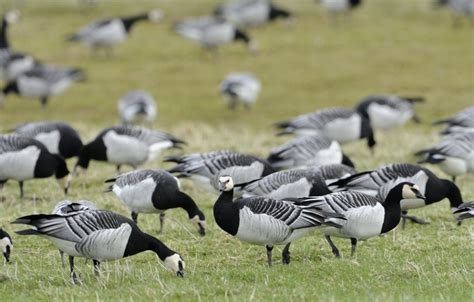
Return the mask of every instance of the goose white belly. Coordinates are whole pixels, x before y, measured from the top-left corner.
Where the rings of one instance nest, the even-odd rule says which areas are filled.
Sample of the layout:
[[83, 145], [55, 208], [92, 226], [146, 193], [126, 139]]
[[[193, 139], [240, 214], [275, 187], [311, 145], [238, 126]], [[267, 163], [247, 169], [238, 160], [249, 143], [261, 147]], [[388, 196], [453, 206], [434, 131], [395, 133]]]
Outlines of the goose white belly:
[[332, 12], [335, 12], [347, 10], [349, 7], [349, 3], [348, 5], [349, 0], [322, 0], [322, 3], [326, 8], [327, 9]]
[[125, 135], [120, 135], [113, 131], [109, 131], [104, 135], [103, 140], [106, 147], [106, 153], [108, 161], [112, 163], [119, 164], [139, 165], [143, 163], [148, 159], [149, 155], [149, 148], [146, 144], [135, 138]]
[[[444, 161], [443, 159], [443, 161], [439, 163], [440, 168], [446, 173], [453, 176], [456, 176], [464, 174], [468, 172], [468, 162], [464, 159], [453, 157], [446, 156]], [[471, 165], [471, 167], [474, 166], [474, 165]]]
[[267, 20], [269, 15], [269, 7], [266, 2], [262, 2], [253, 5], [246, 9], [241, 11], [237, 14], [230, 14], [228, 18], [231, 22], [236, 24], [240, 26], [256, 26], [264, 24]]
[[402, 125], [412, 118], [414, 114], [411, 110], [398, 110], [392, 107], [385, 105], [381, 105], [376, 103], [372, 103], [368, 108], [368, 112], [370, 119], [371, 126], [375, 129], [386, 130], [392, 128]]
[[0, 180], [12, 179], [21, 181], [34, 178], [34, 172], [37, 160], [39, 156], [41, 151], [35, 146], [30, 146], [19, 151], [9, 152], [4, 153], [0, 155]]
[[329, 122], [325, 125], [323, 133], [328, 137], [342, 143], [350, 142], [356, 140], [360, 138], [361, 128], [361, 118], [358, 114], [354, 114], [348, 118], [341, 118], [335, 119]]
[[59, 148], [60, 134], [58, 130], [56, 130], [49, 132], [45, 132], [37, 134], [34, 138], [44, 144], [50, 153], [55, 154], [59, 154]]
[[305, 177], [296, 182], [289, 184], [285, 184], [281, 186], [277, 189], [269, 193], [267, 196], [274, 199], [280, 200], [281, 199], [294, 197], [293, 198], [305, 197], [309, 196], [309, 193], [312, 186]]
[[338, 164], [342, 162], [342, 151], [338, 142], [334, 141], [333, 141], [328, 149], [324, 149], [319, 151], [312, 159], [310, 159], [306, 165], [306, 167], [325, 165], [332, 164]]
[[58, 95], [63, 93], [73, 82], [73, 80], [67, 76], [51, 84], [50, 89], [50, 95]]
[[229, 24], [222, 24], [218, 26], [213, 26], [204, 31], [202, 37], [202, 41], [203, 45], [207, 47], [213, 47], [218, 46], [222, 44], [228, 43], [233, 40], [234, 36], [234, 28]]
[[128, 187], [128, 185], [120, 188], [116, 185], [113, 186], [113, 192], [118, 195], [121, 200], [126, 204], [131, 211], [138, 213], [147, 213], [158, 212], [159, 210], [155, 208], [152, 202], [152, 196], [155, 189], [156, 185], [152, 178], [148, 178], [138, 183]]
[[65, 240], [50, 236], [44, 235], [41, 236], [44, 237], [51, 241], [58, 249], [71, 256], [78, 257], [84, 257], [75, 249], [76, 242]]
[[83, 40], [83, 44], [89, 47], [105, 47], [114, 46], [126, 40], [127, 34], [124, 26], [122, 22], [118, 20], [114, 20], [109, 24], [100, 28], [96, 29], [92, 32]]
[[20, 76], [17, 80], [17, 84], [21, 95], [25, 97], [42, 97], [46, 96], [50, 94], [50, 85], [44, 80], [40, 78], [37, 78]]
[[151, 145], [150, 147], [149, 145], [149, 152], [148, 156], [147, 161], [150, 161], [156, 158], [157, 157], [165, 150], [172, 147], [173, 145], [174, 144], [170, 141], [163, 141]]

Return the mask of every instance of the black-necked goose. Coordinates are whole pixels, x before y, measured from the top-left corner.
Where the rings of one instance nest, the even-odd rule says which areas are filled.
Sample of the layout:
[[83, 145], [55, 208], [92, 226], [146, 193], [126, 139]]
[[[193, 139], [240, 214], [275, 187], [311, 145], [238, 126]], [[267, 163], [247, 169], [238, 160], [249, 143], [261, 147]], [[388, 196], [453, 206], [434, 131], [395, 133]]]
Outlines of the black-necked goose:
[[417, 186], [409, 182], [402, 182], [391, 188], [386, 197], [382, 200], [366, 194], [358, 192], [338, 192], [314, 198], [312, 202], [304, 200], [324, 211], [333, 211], [343, 214], [345, 219], [329, 218], [329, 220], [342, 227], [323, 226], [321, 229], [332, 249], [333, 254], [337, 257], [340, 257], [339, 251], [332, 241], [330, 236], [350, 238], [352, 247], [351, 256], [355, 253], [357, 242], [359, 240], [363, 240], [386, 233], [393, 229], [399, 224], [401, 217], [401, 208], [400, 204], [401, 200], [412, 199], [417, 199], [424, 200], [424, 196], [420, 192]]
[[13, 80], [7, 83], [2, 90], [0, 96], [0, 102], [6, 95], [14, 93], [23, 97], [36, 98], [40, 100], [42, 107], [46, 106], [49, 98], [53, 96], [61, 94], [71, 85], [75, 82], [82, 80], [84, 78], [81, 70], [75, 68], [61, 67], [56, 66], [39, 64], [33, 68], [23, 73]]
[[174, 208], [183, 208], [187, 213], [190, 220], [197, 228], [200, 235], [205, 236], [205, 216], [190, 196], [180, 190], [179, 180], [166, 171], [158, 170], [145, 169], [128, 172], [120, 175], [116, 178], [105, 181], [114, 183], [108, 189], [116, 194], [118, 198], [128, 206], [131, 211], [131, 217], [136, 224], [139, 213], [160, 213], [160, 233], [162, 232], [165, 213], [166, 210]]
[[21, 235], [39, 235], [48, 239], [59, 249], [70, 256], [70, 265], [72, 281], [77, 284], [77, 279], [74, 269], [74, 262], [72, 257], [83, 257], [97, 261], [97, 267], [101, 261], [114, 260], [134, 255], [149, 250], [155, 252], [162, 261], [167, 269], [179, 276], [184, 276], [184, 262], [180, 255], [170, 249], [158, 239], [141, 231], [135, 223], [129, 219], [113, 212], [101, 210], [76, 211], [66, 215], [48, 214], [40, 214], [21, 217], [11, 223], [18, 224], [24, 224], [32, 226], [33, 228], [15, 232]]
[[474, 201], [470, 201], [472, 202], [467, 202], [460, 205], [457, 210], [452, 213], [456, 214], [460, 214], [457, 216], [458, 224], [460, 224], [462, 220], [474, 218]]
[[470, 106], [460, 111], [453, 116], [452, 117], [440, 120], [434, 122], [433, 125], [446, 125], [446, 129], [441, 133], [446, 134], [452, 134], [468, 132], [474, 132], [474, 106]]
[[175, 31], [182, 36], [198, 43], [204, 48], [212, 50], [222, 45], [240, 41], [246, 44], [249, 51], [254, 53], [257, 49], [257, 46], [246, 33], [238, 29], [235, 25], [220, 18], [214, 17], [202, 17], [185, 20], [176, 24]]
[[353, 167], [354, 165], [350, 159], [343, 153], [340, 144], [336, 141], [322, 135], [306, 135], [308, 136], [298, 137], [289, 141], [278, 147], [272, 149], [267, 159], [270, 164], [277, 169], [300, 168], [306, 168], [312, 166], [319, 166], [329, 164], [338, 164], [342, 163]]
[[291, 17], [291, 13], [287, 10], [276, 6], [269, 0], [235, 0], [233, 1], [229, 1], [219, 6], [215, 10], [215, 15], [223, 18], [241, 27], [260, 26], [278, 19], [287, 19]]
[[322, 225], [327, 224], [336, 227], [340, 225], [329, 221], [329, 218], [344, 218], [344, 216], [332, 210], [328, 211], [323, 211], [316, 207], [309, 205], [305, 205], [303, 200], [297, 205], [283, 200], [280, 201], [266, 197], [260, 197], [240, 198], [233, 202], [234, 190], [234, 186], [233, 179], [228, 176], [223, 176], [219, 178], [219, 189], [222, 192], [213, 207], [214, 217], [219, 227], [229, 234], [242, 241], [254, 244], [266, 246], [268, 263], [271, 267], [272, 261], [272, 250], [275, 245], [285, 245], [282, 255], [282, 263], [287, 265], [290, 261], [290, 256], [289, 249], [291, 242], [301, 237], [310, 231]]
[[51, 154], [58, 154], [64, 158], [70, 158], [78, 155], [83, 145], [82, 141], [77, 131], [69, 125], [63, 122], [53, 122], [46, 121], [42, 122], [35, 122], [23, 124], [15, 128], [15, 134], [32, 138], [33, 138], [41, 142], [48, 150]]
[[357, 112], [348, 108], [338, 107], [324, 109], [311, 113], [298, 116], [290, 120], [279, 122], [274, 125], [281, 130], [280, 134], [312, 135], [313, 134], [324, 135], [333, 140], [335, 140], [342, 144], [360, 139], [367, 139], [368, 147], [372, 149], [376, 144], [373, 131], [369, 120]]
[[330, 165], [325, 165], [314, 167], [313, 169], [317, 171], [322, 176], [325, 181], [326, 184], [332, 183], [337, 180], [343, 178], [356, 174], [357, 172], [354, 168], [344, 164], [328, 164]]
[[334, 15], [352, 10], [356, 8], [360, 5], [362, 4], [362, 0], [319, 0], [319, 1], [327, 10], [330, 14]]
[[361, 114], [361, 115], [370, 120], [371, 125], [374, 130], [386, 130], [400, 126], [404, 124], [411, 119], [419, 124], [420, 121], [415, 111], [415, 104], [424, 101], [424, 97], [405, 97], [393, 95], [372, 95], [364, 98], [356, 105], [355, 110]]
[[421, 193], [425, 196], [425, 200], [417, 199], [405, 199], [401, 201], [402, 218], [411, 220], [416, 223], [425, 224], [425, 221], [416, 217], [407, 215], [408, 210], [423, 207], [440, 201], [445, 198], [449, 200], [452, 211], [456, 210], [463, 201], [459, 188], [452, 182], [448, 180], [439, 178], [429, 170], [418, 165], [403, 163], [398, 164], [391, 164], [383, 166], [375, 170], [359, 173], [339, 180], [329, 185], [329, 188], [333, 190], [346, 190], [362, 192], [379, 198], [383, 200], [387, 195], [390, 189], [397, 184], [401, 182], [409, 182], [417, 185]]
[[163, 14], [160, 10], [153, 10], [148, 13], [125, 17], [118, 17], [106, 19], [94, 22], [80, 29], [79, 31], [67, 38], [68, 41], [77, 42], [93, 50], [101, 48], [110, 50], [117, 45], [124, 42], [127, 38], [133, 26], [139, 21], [147, 20], [154, 21], [162, 20]]
[[116, 165], [118, 171], [121, 165], [131, 165], [134, 169], [138, 166], [157, 157], [163, 150], [170, 148], [179, 148], [184, 142], [167, 133], [141, 127], [129, 126], [114, 126], [116, 127], [107, 128], [100, 132], [93, 141], [83, 146], [75, 169], [77, 173], [81, 169], [87, 169], [89, 165], [90, 160], [105, 161]]
[[261, 89], [261, 85], [260, 81], [256, 79], [256, 77], [251, 74], [247, 73], [232, 73], [227, 75], [220, 85], [220, 90], [221, 94], [231, 110], [234, 110], [237, 104], [240, 103], [247, 109], [249, 109], [255, 103], [257, 99]]
[[155, 100], [151, 94], [146, 91], [137, 90], [135, 91], [130, 91], [119, 100], [118, 105], [118, 110], [121, 120], [123, 124], [132, 124], [143, 120], [148, 123], [152, 123], [155, 119], [157, 111], [157, 108]]
[[31, 138], [14, 135], [2, 135], [0, 138], [0, 187], [8, 180], [11, 179], [19, 181], [20, 189], [20, 197], [23, 197], [23, 181], [38, 178], [46, 178], [55, 175], [56, 179], [64, 189], [66, 195], [70, 184], [71, 178], [64, 159], [60, 156], [55, 154], [51, 154], [43, 144], [36, 140]]
[[12, 249], [13, 249], [13, 243], [10, 235], [5, 231], [1, 228], [0, 229], [0, 250], [2, 253], [4, 257], [6, 262], [9, 262]]
[[453, 181], [455, 181], [456, 177], [467, 173], [474, 173], [474, 132], [467, 132], [465, 133], [457, 134], [445, 136], [442, 141], [437, 144], [432, 148], [418, 151], [415, 155], [421, 155], [425, 158], [417, 163], [428, 163], [438, 165], [441, 169], [444, 172], [452, 177]]

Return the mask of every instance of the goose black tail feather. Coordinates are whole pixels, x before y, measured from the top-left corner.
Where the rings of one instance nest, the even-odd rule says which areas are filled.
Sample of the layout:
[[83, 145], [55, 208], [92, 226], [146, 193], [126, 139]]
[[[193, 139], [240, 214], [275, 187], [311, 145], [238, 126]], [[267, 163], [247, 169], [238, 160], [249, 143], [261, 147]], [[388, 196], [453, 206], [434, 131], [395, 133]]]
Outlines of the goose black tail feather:
[[109, 183], [117, 181], [116, 180], [116, 178], [111, 178], [106, 180], [105, 179], [104, 183]]
[[164, 156], [163, 162], [169, 162], [178, 163], [176, 164], [182, 163], [182, 156], [166, 156], [165, 158]]
[[351, 175], [344, 178], [342, 178], [328, 184], [329, 187], [337, 186], [338, 187], [343, 187], [349, 183], [352, 180], [366, 174], [369, 174], [373, 171], [364, 171], [366, 172], [362, 172]]

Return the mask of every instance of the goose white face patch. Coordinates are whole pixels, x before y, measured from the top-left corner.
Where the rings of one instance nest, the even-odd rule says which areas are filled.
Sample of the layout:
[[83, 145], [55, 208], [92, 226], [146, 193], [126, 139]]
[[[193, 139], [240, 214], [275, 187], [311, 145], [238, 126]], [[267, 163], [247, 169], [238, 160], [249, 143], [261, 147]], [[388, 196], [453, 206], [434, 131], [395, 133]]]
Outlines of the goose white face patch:
[[180, 273], [178, 272], [184, 273], [185, 265], [185, 263], [181, 256], [176, 253], [172, 255], [165, 258], [164, 263], [165, 267], [170, 271], [176, 274]]
[[0, 240], [0, 250], [2, 253], [2, 254], [6, 253], [8, 245], [10, 247], [10, 251], [13, 247], [13, 246], [9, 238], [7, 237], [5, 237]]

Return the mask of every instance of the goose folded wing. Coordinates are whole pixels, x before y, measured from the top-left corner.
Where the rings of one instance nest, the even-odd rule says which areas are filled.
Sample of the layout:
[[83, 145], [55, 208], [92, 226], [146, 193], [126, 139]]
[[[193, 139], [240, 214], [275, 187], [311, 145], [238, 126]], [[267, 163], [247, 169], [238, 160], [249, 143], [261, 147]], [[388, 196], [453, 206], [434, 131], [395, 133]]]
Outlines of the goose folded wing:
[[268, 194], [282, 186], [294, 183], [301, 180], [301, 179], [305, 178], [304, 172], [300, 170], [292, 170], [288, 171], [285, 171], [273, 173], [257, 181], [247, 184], [243, 189], [249, 193], [253, 193], [257, 195], [264, 195]]

